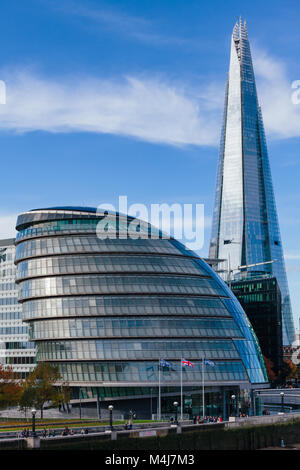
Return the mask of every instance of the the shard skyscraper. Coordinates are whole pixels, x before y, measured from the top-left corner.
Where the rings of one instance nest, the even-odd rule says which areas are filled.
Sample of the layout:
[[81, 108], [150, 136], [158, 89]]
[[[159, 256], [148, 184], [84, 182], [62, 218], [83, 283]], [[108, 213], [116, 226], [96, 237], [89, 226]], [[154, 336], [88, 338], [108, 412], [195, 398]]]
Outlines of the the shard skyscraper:
[[291, 344], [295, 339], [295, 333], [281, 240], [264, 131], [261, 110], [259, 106], [246, 24], [240, 20], [234, 27], [232, 36], [230, 66], [226, 90], [224, 116], [217, 173], [216, 190], [209, 258], [227, 259], [230, 273], [235, 273], [240, 267], [270, 261], [275, 261], [268, 264], [242, 268], [242, 271], [264, 271], [276, 277], [279, 283], [282, 296], [282, 310], [283, 344]]

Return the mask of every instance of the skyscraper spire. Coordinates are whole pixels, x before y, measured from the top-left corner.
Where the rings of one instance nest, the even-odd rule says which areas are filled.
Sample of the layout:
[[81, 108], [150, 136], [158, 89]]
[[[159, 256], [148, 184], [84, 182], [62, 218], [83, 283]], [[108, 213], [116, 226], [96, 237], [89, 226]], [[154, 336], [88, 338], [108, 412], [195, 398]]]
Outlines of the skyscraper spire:
[[[282, 296], [283, 340], [284, 344], [291, 344], [295, 338], [295, 334], [284, 260], [276, 209], [261, 111], [258, 101], [246, 22], [240, 18], [234, 26], [232, 35], [230, 65], [226, 90], [224, 115], [221, 138], [217, 176], [215, 201], [209, 257], [230, 259], [231, 269], [237, 270], [242, 266], [271, 261], [275, 262], [261, 266], [264, 271], [276, 276], [280, 286]], [[258, 267], [250, 267], [247, 271], [255, 271]]]

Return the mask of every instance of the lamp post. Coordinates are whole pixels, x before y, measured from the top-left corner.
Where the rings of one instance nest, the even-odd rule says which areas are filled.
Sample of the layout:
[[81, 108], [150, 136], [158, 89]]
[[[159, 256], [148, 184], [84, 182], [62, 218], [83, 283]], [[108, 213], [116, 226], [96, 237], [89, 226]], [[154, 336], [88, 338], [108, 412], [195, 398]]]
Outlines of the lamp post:
[[173, 404], [175, 408], [175, 424], [178, 425], [178, 403], [176, 400]]
[[233, 404], [233, 413], [236, 417], [236, 406], [235, 402], [236, 396], [233, 394], [231, 397]]
[[284, 392], [282, 392], [280, 393], [281, 399], [281, 412], [284, 413]]
[[112, 432], [113, 428], [113, 423], [112, 412], [114, 407], [112, 406], [114, 405], [109, 405], [108, 407], [110, 414], [110, 429]]
[[82, 418], [82, 409], [81, 394], [81, 389], [79, 389], [79, 405], [80, 417], [80, 421]]
[[32, 415], [32, 436], [35, 437], [36, 437], [35, 425], [36, 409], [32, 409], [31, 411]]

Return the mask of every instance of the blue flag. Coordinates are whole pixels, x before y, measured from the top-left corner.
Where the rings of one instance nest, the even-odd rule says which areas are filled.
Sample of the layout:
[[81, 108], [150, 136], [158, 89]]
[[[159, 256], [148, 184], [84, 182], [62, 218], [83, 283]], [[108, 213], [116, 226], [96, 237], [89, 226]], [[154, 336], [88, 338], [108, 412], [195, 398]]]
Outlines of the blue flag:
[[163, 359], [160, 359], [160, 366], [163, 367], [171, 368], [172, 367], [171, 363], [170, 363]]
[[212, 361], [205, 358], [204, 359], [204, 365], [208, 365], [213, 367], [215, 366], [215, 362]]

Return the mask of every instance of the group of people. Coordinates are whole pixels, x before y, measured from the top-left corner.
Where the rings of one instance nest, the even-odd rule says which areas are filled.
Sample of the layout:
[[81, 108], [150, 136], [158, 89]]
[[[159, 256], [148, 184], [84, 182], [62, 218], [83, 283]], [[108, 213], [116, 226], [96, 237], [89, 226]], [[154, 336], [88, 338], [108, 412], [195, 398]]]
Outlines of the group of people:
[[[42, 437], [45, 438], [50, 437], [54, 437], [56, 436], [56, 432], [55, 429], [52, 429], [48, 428], [48, 431], [45, 427], [42, 432]], [[61, 434], [61, 436], [71, 436], [75, 434], [73, 428], [69, 429], [67, 425], [62, 431]], [[83, 435], [85, 435], [89, 433], [89, 431], [87, 427], [86, 428], [82, 428], [80, 432]], [[25, 435], [22, 437], [28, 437], [29, 433], [25, 436]]]
[[30, 434], [29, 429], [25, 428], [21, 431], [20, 436], [25, 438], [29, 437]]
[[127, 422], [126, 420], [125, 427], [124, 425], [125, 430], [131, 430], [133, 425], [132, 419], [130, 418]]
[[194, 416], [193, 419], [194, 424], [214, 423], [218, 423], [222, 422], [222, 418], [221, 416], [215, 417], [217, 416], [206, 416], [202, 417], [198, 416]]
[[56, 433], [54, 429], [52, 431], [49, 427], [48, 429], [48, 431], [45, 427], [42, 432], [42, 437], [46, 438], [47, 437], [53, 437], [57, 434]]
[[[43, 438], [54, 437], [57, 435], [55, 429], [49, 429], [51, 428], [46, 429], [45, 426], [42, 431], [42, 436]], [[75, 434], [73, 428], [69, 429], [67, 425], [61, 432], [61, 436], [71, 436]], [[18, 435], [18, 436], [23, 438], [27, 438], [30, 436], [30, 432], [28, 428], [24, 428]], [[86, 428], [82, 428], [80, 432], [82, 434], [80, 435], [85, 435], [89, 433], [89, 431], [87, 427]], [[132, 420], [131, 423], [131, 427], [129, 427], [130, 430], [132, 427]]]
[[73, 429], [69, 429], [67, 425], [63, 430], [61, 434], [61, 436], [75, 435], [74, 434]]
[[132, 410], [130, 410], [129, 413], [129, 417], [128, 422], [127, 420], [124, 426], [124, 429], [127, 430], [131, 430], [133, 426], [133, 419], [134, 421], [137, 417], [136, 412]]
[[[61, 434], [62, 436], [66, 436], [70, 435], [70, 436], [74, 435], [74, 432], [72, 428], [70, 430], [67, 425], [63, 430]], [[83, 435], [88, 434], [89, 432], [88, 428], [86, 427], [87, 428], [82, 428], [80, 432], [82, 436]]]

